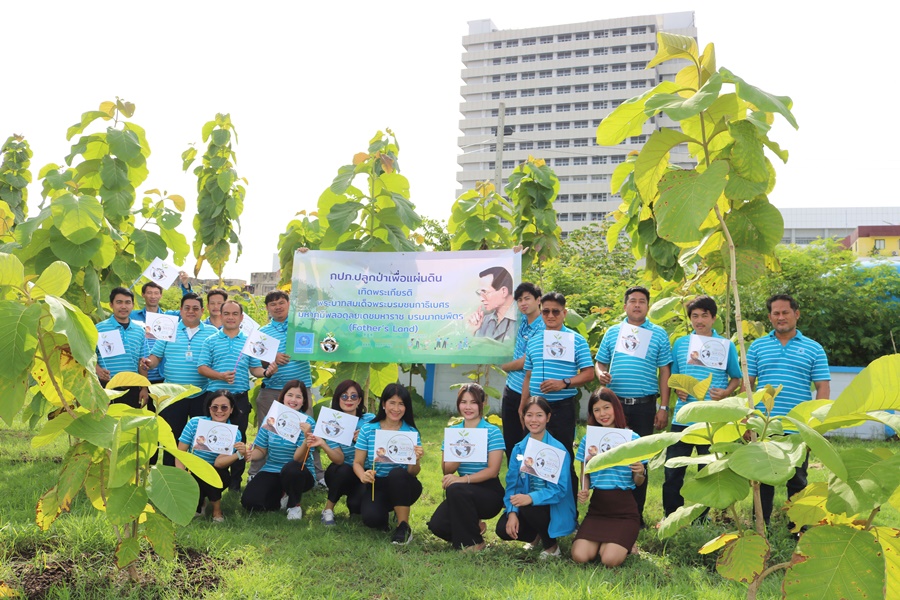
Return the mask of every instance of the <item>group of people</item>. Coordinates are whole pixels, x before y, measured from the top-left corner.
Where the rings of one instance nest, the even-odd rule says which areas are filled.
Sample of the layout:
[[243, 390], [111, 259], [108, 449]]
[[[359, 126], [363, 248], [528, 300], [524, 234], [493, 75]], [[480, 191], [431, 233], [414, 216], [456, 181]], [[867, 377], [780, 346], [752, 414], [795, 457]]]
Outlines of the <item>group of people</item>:
[[[442, 461], [444, 498], [428, 522], [429, 531], [465, 552], [484, 549], [485, 521], [502, 513], [495, 528], [498, 537], [542, 548], [541, 558], [560, 556], [558, 539], [577, 531], [570, 553], [576, 562], [599, 560], [606, 566], [620, 565], [632, 550], [643, 522], [648, 475], [645, 462], [585, 474], [585, 438], [575, 445], [577, 389], [596, 379], [602, 386], [588, 398], [587, 425], [630, 429], [633, 439], [668, 427], [670, 410], [699, 399], [668, 387], [671, 373], [713, 378], [704, 400], [718, 400], [736, 394], [742, 375], [733, 343], [722, 339], [728, 358], [714, 368], [690, 355], [690, 335], [714, 339], [717, 307], [712, 297], [699, 296], [686, 305], [693, 332], [671, 343], [665, 330], [647, 320], [651, 295], [645, 287], [630, 287], [624, 294], [625, 319], [607, 330], [594, 357], [584, 337], [565, 326], [566, 300], [562, 293], [543, 293], [534, 283], [520, 283], [510, 295], [511, 281], [492, 282], [497, 274], [484, 272], [485, 288], [513, 297], [519, 311], [513, 360], [500, 366], [508, 373], [502, 399], [502, 430], [484, 419], [485, 392], [477, 383], [462, 386], [456, 399], [462, 427], [487, 429], [488, 450], [486, 463]], [[266, 365], [241, 352], [247, 337], [240, 330], [243, 308], [220, 289], [206, 293], [210, 317], [202, 323], [203, 298], [191, 291], [184, 277], [178, 330], [173, 341], [156, 340], [148, 351], [147, 337], [133, 310], [133, 292], [121, 287], [110, 293], [111, 318], [98, 324], [98, 330], [120, 329], [126, 353], [98, 361], [98, 377], [107, 382], [118, 372], [141, 370], [153, 381], [196, 385], [202, 392], [162, 410], [183, 450], [189, 450], [218, 469], [224, 487], [216, 488], [199, 480], [201, 491], [198, 514], [211, 507], [214, 521], [224, 520], [220, 503], [224, 488], [239, 492], [246, 461], [253, 466], [240, 502], [249, 511], [287, 510], [287, 519], [302, 518], [301, 497], [319, 481], [329, 492], [321, 520], [325, 526], [335, 525], [335, 505], [345, 496], [348, 509], [370, 527], [388, 531], [391, 511], [397, 517], [392, 542], [405, 545], [412, 538], [409, 511], [423, 491], [417, 476], [423, 451], [408, 390], [398, 383], [385, 387], [375, 413], [367, 413], [360, 384], [344, 380], [334, 390], [331, 409], [359, 417], [353, 445], [345, 446], [313, 435], [310, 366], [285, 354], [289, 300], [286, 292], [275, 290], [264, 299], [271, 320], [261, 329], [280, 341], [276, 360]], [[746, 355], [751, 385], [783, 386], [772, 413], [781, 416], [809, 397], [812, 383], [816, 398], [828, 398], [830, 376], [823, 348], [796, 329], [800, 308], [789, 295], [775, 295], [766, 303], [774, 330], [751, 345]], [[201, 419], [232, 423], [239, 428], [233, 455], [222, 455], [191, 448]], [[414, 432], [414, 464], [376, 461], [375, 432], [380, 429]], [[562, 451], [563, 461], [556, 482], [540, 478], [522, 460], [530, 438]], [[260, 426], [273, 401], [306, 414], [294, 443]], [[663, 508], [667, 516], [684, 504], [681, 492], [686, 468], [665, 468]], [[257, 437], [247, 445], [250, 375], [264, 380], [257, 401]], [[705, 447], [679, 443], [668, 448], [667, 458], [709, 451]], [[160, 291], [147, 283], [142, 291], [146, 311], [157, 311]], [[786, 485], [790, 495], [806, 487], [806, 462]], [[762, 486], [763, 517], [769, 522], [774, 488]], [[138, 406], [146, 401], [146, 389], [128, 390], [123, 400]], [[590, 502], [585, 518], [578, 525], [576, 501]], [[507, 463], [505, 487], [499, 479], [505, 451]], [[638, 352], [621, 341], [630, 336], [642, 348]], [[548, 352], [546, 332], [554, 334], [555, 347]], [[691, 424], [674, 421], [671, 430], [679, 432]], [[488, 306], [480, 324], [493, 323]], [[322, 470], [321, 455], [331, 463]]]

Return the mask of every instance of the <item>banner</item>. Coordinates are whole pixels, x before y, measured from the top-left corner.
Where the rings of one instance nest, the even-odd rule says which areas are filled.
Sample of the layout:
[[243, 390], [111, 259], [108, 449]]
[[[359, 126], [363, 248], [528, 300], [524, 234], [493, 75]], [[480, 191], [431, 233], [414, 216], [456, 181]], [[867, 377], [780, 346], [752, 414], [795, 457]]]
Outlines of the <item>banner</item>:
[[508, 362], [512, 357], [519, 314], [512, 294], [521, 279], [521, 256], [511, 250], [409, 253], [386, 253], [311, 251], [295, 253], [287, 345], [288, 351], [295, 359], [352, 362], [395, 362], [484, 364]]

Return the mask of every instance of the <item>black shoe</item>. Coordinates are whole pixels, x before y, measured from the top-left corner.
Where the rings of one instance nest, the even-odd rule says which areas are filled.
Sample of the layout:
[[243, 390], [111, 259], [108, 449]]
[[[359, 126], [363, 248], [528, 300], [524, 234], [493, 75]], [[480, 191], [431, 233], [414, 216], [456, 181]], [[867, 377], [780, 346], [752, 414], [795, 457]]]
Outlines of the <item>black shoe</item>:
[[411, 529], [407, 522], [404, 521], [399, 523], [392, 536], [391, 540], [393, 544], [400, 545], [406, 545], [411, 541], [413, 537]]
[[241, 489], [240, 483], [236, 485], [230, 485], [228, 489], [229, 489], [230, 492], [240, 493]]

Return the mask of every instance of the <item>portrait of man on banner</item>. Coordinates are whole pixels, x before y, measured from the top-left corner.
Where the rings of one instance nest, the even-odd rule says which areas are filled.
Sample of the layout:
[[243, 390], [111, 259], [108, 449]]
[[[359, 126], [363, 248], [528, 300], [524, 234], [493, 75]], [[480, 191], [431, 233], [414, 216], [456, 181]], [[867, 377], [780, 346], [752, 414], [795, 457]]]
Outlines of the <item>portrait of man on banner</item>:
[[470, 316], [469, 323], [476, 328], [474, 332], [474, 337], [487, 337], [502, 342], [515, 333], [517, 313], [513, 293], [514, 287], [512, 275], [504, 267], [494, 266], [479, 272], [479, 286], [475, 293], [480, 298], [481, 305], [477, 311]]

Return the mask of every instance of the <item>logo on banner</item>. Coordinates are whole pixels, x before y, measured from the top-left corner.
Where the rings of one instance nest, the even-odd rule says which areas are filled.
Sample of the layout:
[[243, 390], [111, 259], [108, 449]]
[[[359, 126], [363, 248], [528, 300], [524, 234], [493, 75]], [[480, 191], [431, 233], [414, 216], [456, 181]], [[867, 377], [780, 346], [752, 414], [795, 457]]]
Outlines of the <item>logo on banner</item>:
[[338, 341], [334, 338], [332, 333], [328, 333], [328, 335], [321, 341], [320, 346], [323, 351], [329, 353], [335, 352], [338, 349], [339, 345]]
[[310, 354], [314, 351], [314, 337], [312, 333], [302, 332], [297, 332], [295, 335], [294, 351], [297, 353]]

